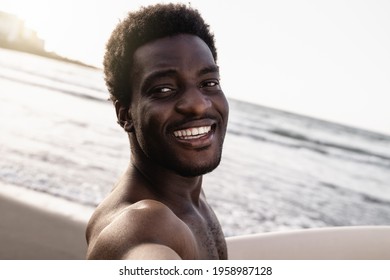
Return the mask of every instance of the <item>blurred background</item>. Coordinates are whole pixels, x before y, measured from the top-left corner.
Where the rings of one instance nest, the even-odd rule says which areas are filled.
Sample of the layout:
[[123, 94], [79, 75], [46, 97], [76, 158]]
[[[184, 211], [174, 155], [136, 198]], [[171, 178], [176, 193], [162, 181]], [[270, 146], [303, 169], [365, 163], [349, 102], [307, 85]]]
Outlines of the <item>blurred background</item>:
[[[390, 224], [390, 112], [388, 108], [390, 90], [390, 1], [286, 1], [228, 1], [199, 0], [183, 2], [199, 10], [215, 34], [222, 77], [222, 86], [232, 106], [222, 165], [214, 172], [206, 176], [204, 188], [227, 236], [292, 229], [330, 226]], [[127, 137], [116, 123], [114, 109], [109, 101], [101, 69], [106, 41], [114, 27], [129, 11], [156, 2], [120, 0], [46, 1], [0, 0], [0, 187], [10, 185], [70, 201], [93, 209], [111, 189], [128, 164], [129, 154]]]

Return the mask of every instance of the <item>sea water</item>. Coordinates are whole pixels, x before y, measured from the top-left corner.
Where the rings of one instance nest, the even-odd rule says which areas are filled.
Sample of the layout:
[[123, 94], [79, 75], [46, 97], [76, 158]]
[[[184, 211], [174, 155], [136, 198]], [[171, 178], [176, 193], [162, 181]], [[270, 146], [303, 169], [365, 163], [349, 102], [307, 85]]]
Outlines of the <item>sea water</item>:
[[[390, 136], [286, 112], [236, 100], [230, 99], [230, 116], [221, 165], [213, 172], [204, 176], [204, 187], [207, 198], [218, 216], [227, 236], [292, 229], [332, 226], [363, 225], [390, 225]], [[108, 194], [129, 163], [129, 147], [126, 135], [116, 123], [115, 114], [104, 83], [102, 71], [22, 53], [0, 49], [0, 182], [47, 193], [83, 204], [95, 206]]]

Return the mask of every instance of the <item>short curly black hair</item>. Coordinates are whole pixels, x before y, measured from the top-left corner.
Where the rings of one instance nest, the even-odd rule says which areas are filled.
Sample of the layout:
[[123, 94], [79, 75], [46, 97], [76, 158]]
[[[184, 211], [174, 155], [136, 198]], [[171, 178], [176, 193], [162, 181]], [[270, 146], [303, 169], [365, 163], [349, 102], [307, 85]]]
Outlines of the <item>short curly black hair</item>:
[[197, 36], [203, 40], [209, 47], [215, 61], [217, 61], [217, 53], [214, 36], [210, 30], [209, 25], [205, 23], [198, 10], [187, 6], [183, 4], [157, 4], [152, 6], [143, 7], [138, 11], [128, 13], [127, 17], [116, 26], [106, 46], [106, 51], [103, 64], [106, 84], [110, 94], [110, 98], [113, 102], [118, 101], [123, 104], [130, 104], [131, 100], [131, 81], [130, 76], [133, 63], [133, 55], [137, 48], [147, 43], [160, 38], [182, 34], [189, 34]]

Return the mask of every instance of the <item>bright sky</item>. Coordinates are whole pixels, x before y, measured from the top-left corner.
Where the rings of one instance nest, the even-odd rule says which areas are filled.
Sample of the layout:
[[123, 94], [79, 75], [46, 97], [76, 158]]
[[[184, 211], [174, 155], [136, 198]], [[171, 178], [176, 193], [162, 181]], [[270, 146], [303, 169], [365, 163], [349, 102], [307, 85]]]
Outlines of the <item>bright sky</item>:
[[[390, 134], [390, 0], [329, 0], [325, 1], [303, 0], [275, 0], [271, 1], [259, 0], [218, 1], [214, 0], [181, 1], [185, 3], [191, 2], [193, 7], [198, 8], [215, 33], [219, 55], [224, 90], [227, 96], [242, 99], [277, 108], [361, 127]], [[34, 0], [0, 0], [0, 10], [11, 12], [25, 19], [30, 27], [37, 30], [46, 43], [47, 49], [69, 57], [100, 66], [104, 50], [104, 45], [117, 22], [125, 16], [127, 11], [157, 1], [145, 0]]]

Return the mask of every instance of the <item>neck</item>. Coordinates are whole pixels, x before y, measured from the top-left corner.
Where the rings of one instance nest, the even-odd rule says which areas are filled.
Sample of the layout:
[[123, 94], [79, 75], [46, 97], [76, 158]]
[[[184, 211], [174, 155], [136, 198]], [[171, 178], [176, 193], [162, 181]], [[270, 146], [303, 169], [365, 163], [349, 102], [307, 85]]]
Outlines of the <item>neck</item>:
[[144, 182], [143, 186], [156, 195], [160, 199], [168, 202], [166, 203], [183, 205], [183, 201], [194, 205], [198, 205], [199, 203], [202, 192], [202, 176], [190, 177], [185, 177], [180, 175], [174, 171], [161, 166], [157, 163], [152, 161], [142, 153], [133, 153], [131, 159], [131, 163], [128, 170], [134, 175], [141, 178]]

